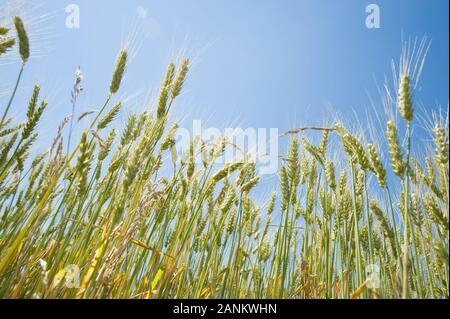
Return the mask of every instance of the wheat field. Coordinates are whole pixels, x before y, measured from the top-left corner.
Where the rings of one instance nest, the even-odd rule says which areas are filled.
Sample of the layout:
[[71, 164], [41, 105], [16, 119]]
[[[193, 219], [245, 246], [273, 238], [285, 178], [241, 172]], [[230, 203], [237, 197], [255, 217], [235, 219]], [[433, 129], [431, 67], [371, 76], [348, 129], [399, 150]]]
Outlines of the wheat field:
[[[318, 128], [322, 141], [315, 146], [306, 136], [306, 128], [289, 131], [290, 147], [278, 170], [278, 191], [267, 195], [268, 205], [261, 205], [252, 194], [260, 181], [253, 161], [247, 160], [216, 166], [215, 162], [229, 145], [225, 138], [211, 144], [195, 139], [185, 154], [177, 159], [175, 135], [178, 125], [170, 121], [170, 110], [175, 107], [189, 71], [189, 58], [169, 64], [157, 98], [146, 112], [130, 115], [124, 128], [121, 132], [110, 125], [123, 105], [117, 97], [129, 59], [127, 49], [119, 51], [103, 108], [82, 120], [90, 123], [77, 141], [65, 129], [73, 126], [73, 114], [62, 122], [52, 144], [46, 152], [31, 157], [29, 149], [40, 140], [36, 127], [48, 105], [37, 83], [30, 94], [25, 121], [19, 122], [9, 116], [22, 75], [29, 63], [30, 47], [26, 26], [19, 17], [12, 17], [13, 30], [0, 26], [0, 56], [15, 50], [21, 59], [15, 87], [1, 104], [0, 141], [0, 298], [449, 298], [449, 138], [447, 117], [435, 118], [427, 140], [414, 139], [413, 129], [417, 121], [414, 100], [414, 67], [410, 60], [403, 63], [396, 81], [395, 103], [398, 119], [393, 118], [385, 123], [384, 141], [371, 141], [338, 122], [327, 128]], [[77, 97], [82, 93], [82, 72], [77, 71], [71, 102], [75, 107]], [[337, 159], [331, 156], [329, 146], [331, 138], [343, 152]], [[427, 156], [414, 157], [412, 147], [430, 150]], [[71, 143], [66, 150], [63, 137]], [[200, 154], [203, 160], [199, 163], [195, 160]]]

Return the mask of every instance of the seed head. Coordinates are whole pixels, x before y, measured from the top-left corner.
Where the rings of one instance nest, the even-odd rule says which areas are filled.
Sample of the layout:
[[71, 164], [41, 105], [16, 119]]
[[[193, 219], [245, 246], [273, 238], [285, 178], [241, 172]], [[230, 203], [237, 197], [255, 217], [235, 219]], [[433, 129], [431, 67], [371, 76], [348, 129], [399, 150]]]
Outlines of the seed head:
[[328, 184], [332, 190], [335, 190], [336, 188], [335, 174], [334, 165], [332, 161], [326, 161], [325, 165], [326, 175], [327, 180]]
[[227, 236], [229, 236], [233, 231], [235, 227], [236, 215], [236, 209], [234, 209], [231, 214], [227, 224], [226, 231]]
[[167, 135], [161, 144], [161, 151], [165, 151], [166, 150], [170, 147], [174, 145], [175, 145], [175, 135], [179, 126], [177, 125], [179, 124], [174, 123], [167, 134]]
[[27, 113], [27, 121], [23, 129], [22, 133], [22, 137], [24, 140], [29, 137], [39, 121], [40, 117], [41, 117], [43, 112], [47, 105], [47, 101], [42, 101], [39, 107], [36, 108], [37, 96], [39, 92], [39, 87], [35, 86], [32, 97], [30, 101], [30, 102]]
[[125, 172], [124, 176], [123, 183], [124, 190], [127, 190], [132, 183], [138, 171], [139, 165], [138, 167], [140, 155], [137, 151], [136, 148], [131, 155], [131, 156], [125, 166]]
[[267, 209], [267, 213], [268, 215], [272, 214], [272, 211], [273, 213], [276, 197], [276, 196], [275, 192], [273, 192], [269, 201], [268, 207]]
[[449, 155], [449, 141], [445, 131], [441, 126], [437, 125], [436, 125], [434, 129], [435, 137], [435, 143], [436, 147], [435, 151], [436, 157], [439, 163], [444, 164], [448, 163]]
[[9, 29], [5, 27], [0, 25], [0, 36], [6, 35], [9, 31]]
[[170, 63], [167, 69], [164, 81], [160, 91], [158, 102], [157, 113], [157, 119], [161, 119], [166, 115], [168, 98], [171, 86], [173, 81], [175, 69], [175, 65], [172, 63]]
[[380, 159], [377, 151], [375, 146], [372, 144], [368, 144], [368, 152], [370, 156], [372, 167], [373, 170], [378, 180], [380, 187], [383, 188], [386, 186], [386, 171]]
[[180, 93], [189, 69], [189, 59], [184, 59], [182, 63], [179, 71], [177, 75], [173, 84], [172, 91], [172, 98], [173, 98], [177, 97]]
[[412, 121], [413, 117], [413, 108], [411, 95], [410, 90], [410, 80], [409, 76], [404, 75], [401, 79], [398, 96], [398, 105], [400, 113], [405, 120], [408, 124]]
[[77, 184], [77, 188], [80, 192], [84, 191], [86, 187], [87, 177], [88, 172], [90, 167], [90, 152], [88, 143], [87, 138], [87, 132], [85, 131], [82, 135], [79, 148], [80, 152], [77, 159], [77, 167], [76, 167], [78, 178]]
[[288, 167], [288, 171], [289, 177], [293, 185], [297, 186], [297, 185], [299, 181], [300, 168], [299, 161], [298, 144], [298, 140], [296, 139], [292, 139], [290, 145], [289, 153], [288, 158], [289, 162]]
[[387, 136], [389, 149], [389, 153], [391, 158], [391, 163], [394, 173], [399, 176], [403, 176], [406, 166], [405, 162], [403, 158], [401, 147], [400, 147], [397, 135], [397, 130], [395, 125], [392, 121], [388, 121], [387, 126]]
[[113, 74], [112, 81], [110, 87], [110, 93], [111, 95], [116, 93], [120, 87], [120, 86], [126, 66], [127, 59], [128, 55], [126, 50], [122, 50], [119, 54], [116, 63], [115, 69]]
[[13, 38], [7, 38], [5, 39], [0, 39], [0, 55], [4, 54], [5, 53], [12, 47], [15, 45], [15, 39]]
[[119, 102], [115, 104], [111, 109], [99, 122], [97, 126], [98, 129], [100, 130], [105, 128], [115, 117], [119, 111], [121, 107], [121, 102]]
[[99, 161], [103, 161], [108, 155], [111, 149], [112, 144], [116, 135], [116, 133], [115, 129], [112, 129], [106, 139], [98, 154], [98, 159]]
[[328, 144], [329, 131], [327, 130], [323, 132], [322, 139], [319, 148], [320, 152], [323, 158], [324, 157], [325, 157]]
[[347, 175], [345, 170], [342, 170], [340, 175], [339, 182], [339, 192], [340, 196], [344, 195], [346, 188], [347, 179]]
[[259, 250], [259, 255], [262, 261], [266, 262], [269, 258], [271, 253], [271, 246], [266, 236], [260, 245]]
[[306, 206], [305, 217], [304, 215], [306, 221], [309, 222], [314, 208], [314, 189], [311, 187], [309, 187], [307, 191], [307, 202]]
[[324, 165], [324, 161], [321, 150], [317, 147], [313, 145], [306, 140], [306, 138], [303, 138], [302, 141], [303, 146], [307, 152], [308, 151], [321, 165]]
[[226, 198], [226, 199], [221, 209], [223, 213], [227, 213], [231, 208], [236, 199], [236, 194], [234, 190], [232, 189]]
[[288, 174], [286, 169], [283, 165], [280, 170], [280, 183], [282, 195], [282, 208], [283, 212], [287, 207], [289, 198], [289, 183]]
[[248, 182], [244, 184], [241, 188], [242, 192], [249, 192], [259, 181], [259, 176], [256, 176], [253, 178]]
[[360, 196], [363, 194], [363, 190], [365, 185], [365, 173], [363, 170], [359, 170], [356, 177], [356, 182], [355, 189], [356, 195]]
[[24, 25], [20, 17], [16, 16], [15, 18], [14, 16], [14, 23], [19, 41], [19, 51], [23, 64], [24, 62], [25, 64], [29, 57], [30, 53], [29, 42], [26, 30], [25, 29]]

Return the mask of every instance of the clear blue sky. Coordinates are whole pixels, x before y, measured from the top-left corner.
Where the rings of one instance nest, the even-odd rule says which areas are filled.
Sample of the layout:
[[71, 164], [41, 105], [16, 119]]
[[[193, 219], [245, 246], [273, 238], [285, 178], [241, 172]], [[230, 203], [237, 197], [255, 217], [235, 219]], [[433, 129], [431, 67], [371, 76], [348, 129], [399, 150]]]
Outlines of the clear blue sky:
[[[376, 83], [381, 84], [385, 76], [391, 77], [390, 62], [392, 58], [398, 60], [402, 37], [421, 37], [425, 34], [433, 41], [421, 80], [421, 91], [417, 98], [427, 111], [448, 105], [449, 66], [449, 31], [448, 0], [391, 0], [301, 1], [297, 0], [195, 1], [160, 1], [54, 0], [44, 1], [33, 11], [36, 1], [26, 1], [25, 11], [34, 16], [50, 13], [48, 20], [38, 26], [50, 35], [36, 45], [42, 57], [31, 60], [27, 67], [20, 93], [11, 114], [25, 114], [26, 103], [34, 81], [38, 81], [49, 98], [50, 105], [41, 126], [43, 134], [51, 140], [61, 119], [70, 113], [69, 99], [76, 67], [80, 65], [83, 73], [85, 90], [79, 100], [78, 113], [98, 107], [106, 97], [117, 52], [135, 26], [139, 26], [139, 41], [133, 41], [135, 45], [142, 43], [128, 67], [125, 80], [119, 96], [135, 96], [116, 122], [117, 126], [124, 121], [128, 111], [141, 111], [146, 92], [155, 96], [167, 63], [183, 48], [196, 59], [183, 95], [174, 109], [174, 117], [185, 118], [185, 123], [192, 123], [191, 119], [202, 119], [206, 125], [221, 127], [239, 124], [244, 127], [278, 127], [281, 132], [302, 125], [319, 124], [330, 108], [346, 117], [354, 111], [363, 113], [370, 108], [368, 94], [377, 98]], [[65, 7], [72, 2], [80, 7], [80, 29], [65, 28]], [[381, 23], [381, 29], [366, 29], [366, 6], [371, 3], [379, 4]], [[12, 86], [19, 67], [19, 63], [0, 66], [2, 82], [0, 90]], [[0, 0], [0, 6], [6, 5], [7, 0]], [[7, 97], [2, 97], [0, 101], [3, 105]]]

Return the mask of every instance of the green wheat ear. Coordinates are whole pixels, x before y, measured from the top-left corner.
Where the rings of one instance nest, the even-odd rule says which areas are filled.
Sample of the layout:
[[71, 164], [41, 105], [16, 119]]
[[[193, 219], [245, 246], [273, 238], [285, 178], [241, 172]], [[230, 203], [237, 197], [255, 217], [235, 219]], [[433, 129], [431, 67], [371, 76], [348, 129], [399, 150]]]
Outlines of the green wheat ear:
[[100, 130], [106, 128], [109, 123], [113, 120], [119, 111], [122, 105], [121, 102], [118, 102], [118, 103], [114, 105], [112, 109], [100, 120], [97, 126], [98, 129]]
[[374, 172], [381, 188], [385, 188], [386, 186], [386, 171], [381, 161], [378, 153], [376, 147], [372, 144], [368, 144], [367, 146], [369, 155], [370, 155], [372, 169]]
[[125, 69], [128, 56], [127, 51], [125, 50], [121, 50], [119, 54], [117, 60], [110, 87], [110, 94], [112, 95], [116, 93], [120, 87], [120, 86], [123, 76]]
[[388, 143], [389, 149], [389, 153], [391, 157], [391, 163], [394, 173], [399, 176], [403, 176], [406, 167], [401, 148], [398, 139], [397, 134], [397, 130], [395, 125], [392, 121], [388, 121], [387, 126], [387, 132], [386, 132]]
[[19, 52], [23, 63], [26, 63], [30, 55], [29, 41], [28, 38], [24, 25], [20, 17], [16, 16], [15, 18], [14, 16], [14, 23], [19, 41]]
[[448, 162], [449, 158], [449, 151], [448, 138], [446, 135], [445, 129], [438, 125], [435, 125], [434, 130], [434, 138], [436, 147], [435, 151], [438, 162], [445, 165]]
[[400, 113], [407, 123], [411, 122], [413, 118], [413, 108], [411, 95], [410, 90], [410, 80], [409, 76], [404, 76], [401, 78], [398, 96], [398, 104]]
[[0, 36], [6, 35], [9, 31], [9, 29], [3, 26], [0, 26]]
[[15, 39], [11, 38], [7, 39], [0, 39], [0, 55], [1, 55], [5, 53], [15, 44]]
[[330, 188], [334, 190], [336, 189], [336, 185], [335, 174], [334, 165], [332, 161], [326, 161], [325, 164], [325, 169], [327, 181]]
[[170, 88], [172, 84], [174, 76], [175, 69], [175, 65], [172, 63], [170, 63], [167, 69], [163, 83], [159, 96], [157, 110], [157, 119], [161, 119], [165, 116], [166, 112], [166, 108], [169, 94]]
[[1, 37], [6, 36], [6, 35], [9, 31], [9, 29], [5, 27], [1, 26], [0, 27], [0, 56], [1, 55], [7, 52], [11, 47], [15, 45], [15, 39], [6, 37], [7, 38], [1, 38]]
[[181, 64], [180, 69], [177, 75], [173, 84], [172, 92], [172, 96], [173, 98], [177, 97], [180, 93], [189, 69], [189, 59], [184, 59]]

